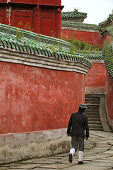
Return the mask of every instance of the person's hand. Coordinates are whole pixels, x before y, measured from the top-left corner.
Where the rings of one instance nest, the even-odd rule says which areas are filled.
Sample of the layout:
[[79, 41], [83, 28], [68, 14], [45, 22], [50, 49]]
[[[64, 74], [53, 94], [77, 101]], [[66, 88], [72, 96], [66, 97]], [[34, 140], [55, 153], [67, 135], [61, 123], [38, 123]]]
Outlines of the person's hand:
[[67, 134], [67, 136], [70, 136], [70, 134]]

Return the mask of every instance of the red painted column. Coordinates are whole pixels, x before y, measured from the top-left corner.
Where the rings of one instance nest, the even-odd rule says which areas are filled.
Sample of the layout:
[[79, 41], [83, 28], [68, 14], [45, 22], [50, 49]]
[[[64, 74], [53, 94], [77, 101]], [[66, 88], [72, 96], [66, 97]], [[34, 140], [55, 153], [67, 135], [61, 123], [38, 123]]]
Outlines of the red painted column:
[[40, 13], [41, 11], [38, 4], [34, 9], [33, 18], [33, 32], [38, 33], [40, 33]]
[[59, 37], [60, 39], [61, 34], [60, 36], [61, 32], [61, 9], [59, 7], [56, 11], [56, 17], [57, 15], [56, 20], [56, 37]]
[[5, 5], [1, 6], [0, 7], [0, 23], [5, 24], [9, 24], [8, 19], [7, 13], [7, 9]]

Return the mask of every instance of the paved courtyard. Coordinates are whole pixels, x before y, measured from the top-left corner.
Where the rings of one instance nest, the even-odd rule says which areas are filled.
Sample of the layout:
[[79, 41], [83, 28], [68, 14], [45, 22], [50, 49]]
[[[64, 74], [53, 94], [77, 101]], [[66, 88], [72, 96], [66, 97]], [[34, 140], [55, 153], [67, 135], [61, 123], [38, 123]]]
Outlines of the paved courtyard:
[[84, 170], [113, 170], [113, 133], [97, 131], [90, 131], [90, 137], [88, 141], [85, 141], [85, 147], [84, 164], [82, 165], [77, 165], [78, 160], [77, 159], [77, 155], [78, 153], [75, 154], [73, 159], [73, 163], [69, 163], [68, 160], [68, 153], [61, 154], [48, 157], [38, 158], [33, 159], [19, 162], [4, 165], [0, 165], [0, 170], [55, 170], [53, 169], [60, 170]]

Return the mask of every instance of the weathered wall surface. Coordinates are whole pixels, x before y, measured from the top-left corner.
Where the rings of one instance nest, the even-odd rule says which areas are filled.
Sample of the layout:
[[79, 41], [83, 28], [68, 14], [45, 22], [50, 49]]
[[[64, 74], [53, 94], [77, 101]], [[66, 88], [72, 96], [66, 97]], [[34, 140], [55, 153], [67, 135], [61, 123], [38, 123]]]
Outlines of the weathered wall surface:
[[[13, 28], [9, 34], [7, 34], [7, 26], [1, 26], [1, 36], [2, 34], [0, 45], [0, 126], [1, 124], [0, 133], [0, 163], [4, 163], [16, 161], [40, 156], [44, 156], [62, 152], [66, 151], [68, 145], [67, 140], [61, 138], [65, 134], [66, 138], [66, 129], [62, 131], [62, 128], [66, 128], [69, 120], [70, 114], [77, 111], [79, 103], [84, 103], [85, 95], [85, 76], [91, 66], [91, 62], [88, 60], [82, 57], [80, 59], [76, 56], [65, 54], [61, 51], [60, 53], [54, 53], [46, 46], [47, 44], [54, 45], [61, 45], [67, 49], [68, 44], [64, 42], [57, 39], [49, 38], [42, 36], [41, 43], [38, 43], [34, 34], [30, 34], [26, 31], [21, 39], [17, 40], [16, 33]], [[27, 47], [25, 46], [25, 42], [28, 42]], [[13, 38], [8, 38], [13, 36]]]
[[75, 38], [80, 41], [82, 40], [89, 43], [90, 44], [101, 47], [103, 45], [104, 39], [103, 37], [100, 37], [99, 31], [82, 31], [76, 30], [62, 29], [61, 32], [61, 36], [67, 38], [65, 39]]
[[77, 111], [79, 103], [84, 103], [84, 91], [85, 86], [84, 79], [84, 74], [76, 73], [77, 72], [60, 71], [41, 68], [33, 67], [17, 64], [8, 63], [4, 62], [0, 62], [0, 119], [1, 125], [0, 132], [1, 134], [23, 132], [36, 131], [52, 129], [57, 129], [67, 127], [67, 123], [69, 116], [72, 112]]
[[4, 163], [8, 163], [22, 160], [29, 159], [37, 157], [47, 156], [51, 155], [65, 152], [69, 151], [70, 145], [70, 137], [67, 137], [66, 134], [66, 129], [54, 129], [56, 130], [40, 131], [36, 132], [20, 133], [16, 133], [10, 134], [0, 135], [0, 164]]
[[106, 106], [108, 117], [109, 124], [111, 127], [113, 131], [113, 77], [112, 79], [111, 74], [110, 76], [108, 72], [107, 74], [106, 81]]
[[66, 137], [66, 129], [68, 124], [69, 118], [71, 113], [77, 111], [79, 103], [84, 103], [85, 95], [85, 74], [88, 70], [88, 66], [84, 63], [79, 63], [75, 62], [58, 60], [54, 58], [50, 57], [49, 58], [42, 56], [29, 55], [29, 54], [7, 50], [1, 48], [0, 55], [0, 75], [0, 139], [0, 164], [43, 156], [51, 155], [68, 151], [70, 143], [70, 138]]
[[91, 93], [89, 92], [93, 93], [91, 92], [96, 93], [101, 93], [105, 92], [106, 80], [106, 69], [105, 65], [103, 61], [94, 61], [92, 67], [87, 74], [85, 78], [85, 89], [86, 93]]

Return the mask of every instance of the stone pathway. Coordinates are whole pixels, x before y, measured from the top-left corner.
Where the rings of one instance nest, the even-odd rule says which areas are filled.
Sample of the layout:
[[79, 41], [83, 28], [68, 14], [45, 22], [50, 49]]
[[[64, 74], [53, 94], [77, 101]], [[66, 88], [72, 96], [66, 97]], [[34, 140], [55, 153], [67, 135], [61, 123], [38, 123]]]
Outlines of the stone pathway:
[[77, 159], [78, 156], [77, 155], [78, 153], [75, 154], [73, 158], [73, 163], [69, 163], [68, 160], [68, 153], [61, 154], [52, 156], [51, 157], [37, 158], [25, 161], [3, 165], [0, 165], [0, 170], [55, 170], [53, 169], [60, 170], [84, 170], [113, 170], [113, 133], [97, 131], [90, 131], [90, 137], [88, 141], [85, 141], [85, 147], [84, 164], [82, 165], [77, 165], [78, 160]]

